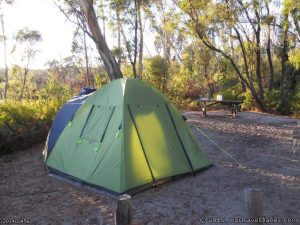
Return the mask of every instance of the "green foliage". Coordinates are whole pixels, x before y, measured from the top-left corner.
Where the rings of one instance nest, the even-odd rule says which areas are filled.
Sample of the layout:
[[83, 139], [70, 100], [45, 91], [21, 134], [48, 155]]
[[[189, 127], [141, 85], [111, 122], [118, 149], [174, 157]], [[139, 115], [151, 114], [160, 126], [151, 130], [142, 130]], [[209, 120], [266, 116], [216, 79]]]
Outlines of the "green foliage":
[[42, 37], [39, 31], [35, 30], [31, 30], [27, 27], [23, 29], [17, 31], [17, 33], [15, 37], [16, 41], [20, 43], [29, 43], [31, 45], [35, 44], [37, 42], [42, 41]]
[[295, 13], [296, 11], [300, 11], [300, 4], [298, 0], [284, 0], [283, 3], [283, 7], [282, 11], [283, 15], [285, 15], [291, 12]]
[[289, 56], [289, 60], [292, 65], [297, 69], [300, 69], [300, 48], [296, 48], [298, 49], [294, 49], [293, 52], [292, 50]]
[[31, 126], [33, 126], [35, 121], [37, 121], [35, 110], [35, 109], [30, 102], [24, 101], [6, 101], [0, 103], [0, 109], [1, 113], [0, 118], [0, 126], [6, 126], [11, 132], [15, 132], [20, 133], [25, 129], [25, 130], [29, 130]]
[[132, 66], [128, 64], [124, 63], [121, 65], [121, 70], [124, 77], [133, 77]]
[[155, 56], [153, 57], [148, 59], [149, 68], [148, 66], [149, 71], [148, 72], [154, 76], [157, 77], [161, 77], [165, 76], [168, 72], [168, 66], [166, 61], [160, 56]]
[[168, 73], [168, 64], [165, 59], [164, 59], [160, 56], [155, 56], [144, 60], [144, 75], [143, 79], [144, 79], [155, 86], [161, 90], [163, 90], [166, 85]]
[[291, 97], [290, 101], [291, 109], [298, 118], [300, 118], [300, 85], [299, 83], [296, 87], [295, 93], [297, 93]]
[[9, 82], [10, 87], [8, 91], [8, 96], [10, 99], [14, 99], [14, 100], [18, 99], [21, 94], [22, 90], [22, 82], [17, 78], [22, 77], [23, 71], [23, 69], [19, 66], [15, 65], [8, 71], [9, 77], [10, 77], [14, 78]]
[[256, 103], [250, 91], [248, 89], [244, 94], [243, 92], [244, 101], [242, 105], [242, 109], [251, 110], [255, 110], [256, 108]]
[[222, 79], [222, 84], [221, 89], [219, 93], [223, 95], [224, 99], [231, 99], [235, 100], [238, 99], [242, 99], [242, 91], [240, 82], [237, 81], [239, 80], [232, 78], [228, 78], [226, 79]]
[[196, 83], [194, 82], [189, 81], [188, 71], [185, 67], [180, 67], [175, 73], [171, 74], [169, 81], [168, 95], [171, 101], [177, 105], [177, 106], [184, 107], [186, 104], [186, 98], [190, 95], [187, 93], [191, 90], [192, 92], [192, 87], [190, 90], [186, 84], [194, 85]]
[[271, 90], [270, 92], [270, 90], [266, 90], [264, 95], [264, 99], [266, 106], [270, 112], [271, 112], [278, 108], [280, 101], [280, 91], [275, 89]]
[[36, 99], [36, 101], [37, 107], [39, 111], [38, 115], [39, 115], [40, 120], [50, 123], [54, 118], [57, 112], [60, 108], [71, 96], [71, 92], [69, 86], [65, 84], [61, 84], [58, 80], [53, 77], [52, 77], [47, 80], [46, 86], [40, 91], [37, 101]]
[[100, 70], [99, 72], [95, 74], [94, 79], [94, 81], [95, 87], [99, 89], [100, 88], [105, 84], [109, 82], [108, 76], [107, 75], [105, 71], [101, 72]]
[[[294, 112], [300, 114], [300, 95], [299, 72], [300, 65], [299, 32], [300, 2], [296, 0], [285, 0], [279, 3], [268, 1], [219, 1], [207, 0], [153, 1], [143, 0], [137, 2], [141, 8], [144, 36], [149, 34], [149, 29], [153, 34], [154, 44], [158, 55], [143, 59], [143, 79], [162, 91], [180, 108], [198, 110], [198, 103], [194, 100], [200, 97], [215, 96], [220, 93], [227, 99], [244, 99], [243, 109], [255, 110], [258, 106], [249, 90], [242, 92], [241, 77], [247, 82], [248, 87], [253, 87], [258, 97], [259, 78], [256, 73], [257, 65], [255, 39], [255, 33], [250, 26], [258, 27], [258, 21], [255, 17], [255, 10], [259, 11], [261, 23], [261, 39], [260, 48], [261, 64], [260, 68], [264, 92], [262, 103], [269, 112], [275, 112], [282, 100], [279, 90], [284, 90], [286, 98], [285, 107], [282, 113]], [[20, 59], [22, 63], [9, 69], [8, 100], [0, 101], [0, 125], [11, 133], [27, 132], [37, 126], [49, 126], [60, 107], [66, 101], [88, 82], [92, 86], [100, 88], [109, 81], [100, 59], [95, 66], [92, 56], [89, 60], [90, 68], [88, 76], [85, 76], [84, 60], [83, 55], [84, 50], [82, 30], [76, 29], [72, 46], [72, 54], [60, 61], [53, 60], [48, 63], [49, 69], [41, 71], [30, 70], [30, 64], [36, 55], [38, 51], [35, 45], [43, 39], [38, 31], [25, 28], [15, 33], [15, 48], [12, 52], [13, 58]], [[133, 77], [133, 70], [129, 58], [133, 58], [135, 47], [139, 47], [139, 37], [135, 37], [135, 21], [138, 14], [133, 1], [123, 0], [115, 0], [99, 5], [100, 18], [106, 22], [114, 35], [121, 37], [120, 45], [112, 50], [112, 54], [121, 61], [121, 71], [125, 77]], [[271, 53], [274, 75], [274, 86], [269, 88], [271, 69], [266, 47], [268, 29], [270, 29]], [[284, 29], [289, 29], [287, 40], [288, 44], [287, 51], [283, 53], [283, 37]], [[4, 96], [5, 77], [0, 75], [0, 96]], [[283, 56], [287, 58], [285, 69], [286, 73], [282, 77], [282, 68]], [[111, 10], [107, 13], [103, 14], [104, 10]], [[3, 42], [4, 35], [0, 36]], [[271, 35], [278, 34], [276, 38]], [[149, 43], [144, 43], [145, 48]]]
[[0, 109], [1, 113], [0, 118], [0, 127], [4, 127], [6, 131], [6, 135], [17, 134], [21, 133], [34, 131], [38, 127], [44, 126], [49, 127], [55, 116], [57, 112], [60, 108], [71, 96], [70, 89], [67, 85], [59, 83], [59, 81], [53, 78], [49, 78], [46, 83], [45, 87], [38, 92], [37, 94], [30, 99], [19, 100], [11, 98], [10, 100], [0, 101]]

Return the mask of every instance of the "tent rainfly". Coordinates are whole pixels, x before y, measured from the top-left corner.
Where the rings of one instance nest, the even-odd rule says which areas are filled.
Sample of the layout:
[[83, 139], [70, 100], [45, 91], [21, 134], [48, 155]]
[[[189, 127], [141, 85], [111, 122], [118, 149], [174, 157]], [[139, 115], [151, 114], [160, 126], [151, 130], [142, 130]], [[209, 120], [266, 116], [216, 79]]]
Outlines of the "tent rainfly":
[[111, 82], [92, 94], [79, 96], [69, 101], [58, 113], [52, 125], [44, 152], [45, 164], [50, 171], [109, 191], [117, 194], [126, 193], [132, 193], [140, 188], [152, 186], [162, 180], [184, 174], [192, 173], [208, 167], [212, 164], [202, 151], [192, 136], [180, 113], [176, 108], [161, 92], [139, 79], [123, 78]]

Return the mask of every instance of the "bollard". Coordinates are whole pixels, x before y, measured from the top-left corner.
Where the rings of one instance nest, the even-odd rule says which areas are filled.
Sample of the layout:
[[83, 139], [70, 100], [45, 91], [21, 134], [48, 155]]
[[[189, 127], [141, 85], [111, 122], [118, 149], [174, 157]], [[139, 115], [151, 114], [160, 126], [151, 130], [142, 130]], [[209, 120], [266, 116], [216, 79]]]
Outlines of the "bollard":
[[115, 225], [131, 225], [132, 223], [132, 203], [131, 196], [126, 194], [120, 196], [117, 202], [117, 207], [115, 215]]
[[[260, 222], [259, 219], [259, 218], [263, 217], [262, 195], [261, 189], [256, 189], [249, 188], [245, 189], [245, 208], [247, 213], [247, 217], [251, 219], [252, 221], [248, 224], [255, 225], [260, 225], [264, 224]], [[255, 221], [255, 219], [257, 220], [259, 221]]]

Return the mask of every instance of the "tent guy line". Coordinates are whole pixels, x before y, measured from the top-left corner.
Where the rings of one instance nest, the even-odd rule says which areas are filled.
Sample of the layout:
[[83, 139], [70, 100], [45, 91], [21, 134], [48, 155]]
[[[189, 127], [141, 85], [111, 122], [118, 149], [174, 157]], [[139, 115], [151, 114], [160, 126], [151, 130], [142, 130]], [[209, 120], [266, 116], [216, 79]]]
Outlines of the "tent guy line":
[[240, 164], [241, 164], [240, 162], [233, 157], [223, 148], [218, 144], [211, 138], [202, 130], [198, 127], [190, 124], [190, 126], [194, 127], [194, 128], [202, 134], [210, 141], [221, 151], [226, 155], [232, 159], [235, 163]]

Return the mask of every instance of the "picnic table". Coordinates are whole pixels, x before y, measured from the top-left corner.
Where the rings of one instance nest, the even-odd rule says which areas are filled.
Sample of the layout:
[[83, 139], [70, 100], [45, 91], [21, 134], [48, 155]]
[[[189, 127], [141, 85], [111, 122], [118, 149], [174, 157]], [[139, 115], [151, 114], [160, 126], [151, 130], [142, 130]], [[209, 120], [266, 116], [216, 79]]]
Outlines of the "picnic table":
[[[239, 109], [240, 109], [240, 105], [244, 102], [241, 100], [219, 100], [215, 99], [199, 98], [199, 102], [203, 103], [202, 111], [204, 116], [206, 116], [207, 108], [212, 106], [218, 104], [222, 106], [222, 108], [226, 108], [231, 111], [231, 113], [235, 116], [236, 116]], [[219, 106], [218, 108], [220, 108]]]

